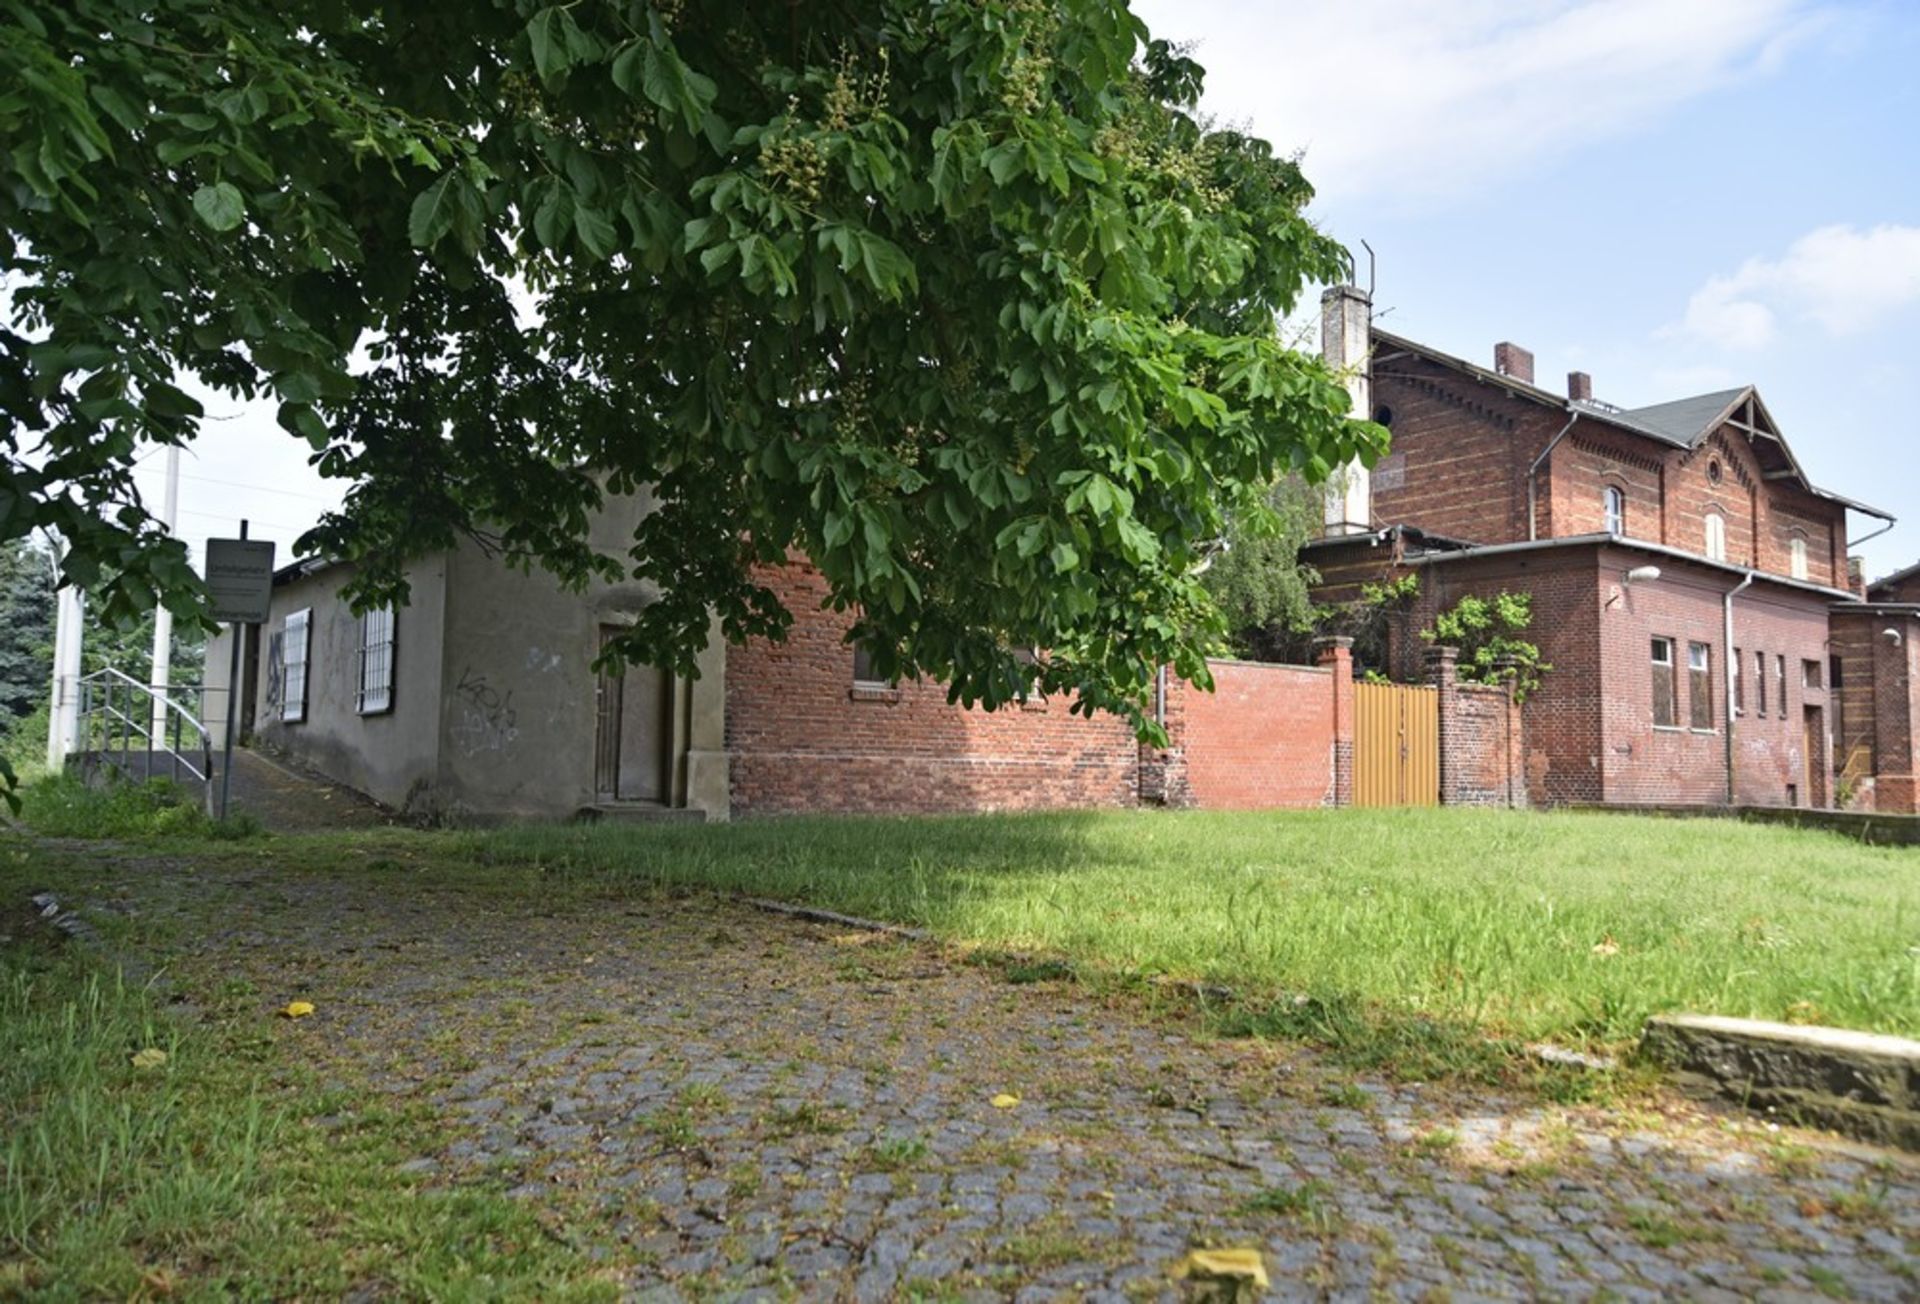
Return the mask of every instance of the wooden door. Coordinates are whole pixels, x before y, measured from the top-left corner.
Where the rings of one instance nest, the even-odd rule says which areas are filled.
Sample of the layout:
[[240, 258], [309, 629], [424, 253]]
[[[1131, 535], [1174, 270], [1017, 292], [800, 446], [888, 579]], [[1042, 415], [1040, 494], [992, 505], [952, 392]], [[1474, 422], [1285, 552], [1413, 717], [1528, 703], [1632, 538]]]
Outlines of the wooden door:
[[[597, 674], [595, 693], [595, 791], [598, 801], [618, 800], [620, 783], [621, 729], [623, 713], [624, 677], [612, 668], [604, 667]], [[618, 630], [604, 625], [600, 631], [599, 645], [602, 650]]]

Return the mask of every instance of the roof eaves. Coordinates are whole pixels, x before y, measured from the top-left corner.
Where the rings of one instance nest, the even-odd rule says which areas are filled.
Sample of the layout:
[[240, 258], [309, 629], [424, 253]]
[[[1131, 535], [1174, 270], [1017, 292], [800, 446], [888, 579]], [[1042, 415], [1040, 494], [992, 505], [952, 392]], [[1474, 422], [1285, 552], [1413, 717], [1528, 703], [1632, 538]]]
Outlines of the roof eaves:
[[1408, 560], [1427, 564], [1483, 557], [1570, 548], [1609, 545], [1672, 558], [1738, 576], [1753, 575], [1757, 580], [1858, 604], [1858, 596], [1848, 591], [1798, 580], [1749, 567], [1720, 562], [1667, 545], [1603, 533], [1466, 548], [1460, 551], [1423, 554]]
[[1515, 396], [1535, 402], [1553, 409], [1603, 421], [1638, 435], [1656, 440], [1673, 447], [1684, 448], [1691, 446], [1666, 432], [1633, 420], [1630, 413], [1597, 402], [1575, 401], [1535, 385], [1478, 365], [1407, 338], [1376, 327], [1371, 330], [1373, 335], [1395, 347], [1407, 349], [1442, 365], [1504, 390]]

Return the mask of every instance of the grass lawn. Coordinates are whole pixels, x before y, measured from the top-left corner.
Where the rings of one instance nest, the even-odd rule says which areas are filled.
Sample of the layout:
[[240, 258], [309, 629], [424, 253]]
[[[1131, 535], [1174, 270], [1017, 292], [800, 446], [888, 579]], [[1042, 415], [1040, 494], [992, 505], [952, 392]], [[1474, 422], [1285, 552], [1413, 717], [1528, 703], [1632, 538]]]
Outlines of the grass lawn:
[[695, 885], [776, 897], [928, 928], [952, 942], [1056, 955], [1107, 976], [1171, 975], [1233, 986], [1248, 1029], [1352, 1037], [1354, 1026], [1411, 1017], [1503, 1037], [1611, 1045], [1633, 1038], [1649, 1013], [1687, 1010], [1920, 1035], [1920, 851], [1866, 847], [1836, 835], [1715, 820], [1667, 820], [1602, 814], [1353, 810], [1248, 814], [1135, 812], [928, 819], [797, 820], [710, 827], [535, 826], [455, 836], [457, 854], [496, 864], [525, 863], [613, 882]]
[[[110, 832], [126, 855], [372, 879], [445, 909], [525, 911], [693, 889], [777, 897], [925, 927], [999, 965], [1013, 982], [1061, 976], [1158, 994], [1141, 980], [1162, 974], [1232, 986], [1233, 1000], [1209, 999], [1206, 1017], [1219, 1031], [1304, 1037], [1349, 1062], [1418, 1077], [1502, 1078], [1586, 1097], [1592, 1079], [1531, 1066], [1512, 1054], [1516, 1038], [1612, 1045], [1633, 1037], [1646, 1013], [1681, 1008], [1920, 1034], [1920, 853], [1866, 847], [1829, 835], [1723, 822], [1480, 812], [1118, 813], [981, 818], [781, 821], [721, 826], [533, 826], [478, 832], [381, 831], [273, 838], [180, 815], [152, 793], [90, 799], [57, 784], [29, 793], [28, 818], [70, 837]], [[438, 1188], [397, 1168], [443, 1122], [425, 1107], [348, 1098], [262, 1028], [257, 998], [201, 990], [199, 1018], [169, 1017], [161, 990], [120, 978], [105, 956], [50, 945], [19, 909], [32, 888], [111, 895], [115, 877], [143, 871], [86, 852], [9, 839], [0, 856], [0, 1020], [0, 1293], [123, 1298], [228, 1289], [323, 1299], [373, 1280], [404, 1297], [601, 1296], [609, 1283], [495, 1186]], [[165, 919], [103, 919], [108, 952], [129, 946], [163, 964], [179, 940]]]

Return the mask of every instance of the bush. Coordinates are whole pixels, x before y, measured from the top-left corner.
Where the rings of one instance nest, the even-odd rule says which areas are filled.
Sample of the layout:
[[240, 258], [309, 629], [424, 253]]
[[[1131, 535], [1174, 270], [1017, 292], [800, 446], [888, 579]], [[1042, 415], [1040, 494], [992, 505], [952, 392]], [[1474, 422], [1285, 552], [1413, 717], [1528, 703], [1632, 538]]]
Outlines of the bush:
[[100, 784], [87, 784], [71, 773], [44, 776], [25, 789], [23, 821], [36, 832], [49, 836], [85, 838], [133, 838], [170, 837], [236, 840], [259, 835], [262, 826], [250, 814], [236, 814], [221, 822], [207, 815], [195, 798], [173, 781], [159, 777], [141, 783], [113, 777]]

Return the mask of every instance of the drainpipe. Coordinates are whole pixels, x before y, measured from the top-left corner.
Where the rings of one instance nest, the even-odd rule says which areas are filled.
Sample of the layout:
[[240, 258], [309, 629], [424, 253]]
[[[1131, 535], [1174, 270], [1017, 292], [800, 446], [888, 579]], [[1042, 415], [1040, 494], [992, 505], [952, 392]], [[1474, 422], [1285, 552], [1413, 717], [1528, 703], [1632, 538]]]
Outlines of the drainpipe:
[[1734, 736], [1736, 713], [1734, 695], [1734, 638], [1733, 617], [1734, 599], [1756, 581], [1757, 573], [1750, 570], [1740, 584], [1726, 594], [1724, 600], [1724, 644], [1722, 674], [1725, 691], [1725, 734], [1727, 803], [1730, 808], [1736, 805], [1735, 759], [1736, 754]]
[[1540, 455], [1529, 467], [1527, 479], [1529, 541], [1537, 541], [1537, 477], [1540, 469], [1547, 461], [1556, 447], [1569, 433], [1582, 414], [1575, 409], [1565, 426], [1553, 437]]

